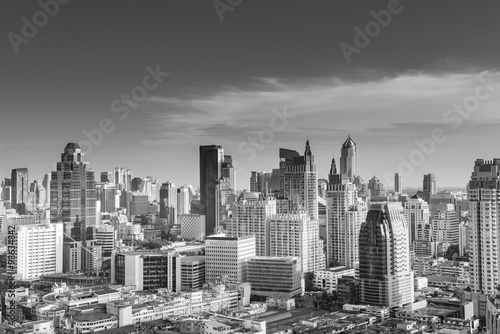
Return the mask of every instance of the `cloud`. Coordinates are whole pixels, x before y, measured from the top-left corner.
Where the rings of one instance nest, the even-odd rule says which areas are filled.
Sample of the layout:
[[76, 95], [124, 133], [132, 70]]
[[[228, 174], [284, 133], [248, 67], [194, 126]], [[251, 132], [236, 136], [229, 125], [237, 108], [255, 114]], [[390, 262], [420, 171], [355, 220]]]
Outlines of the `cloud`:
[[[159, 144], [177, 139], [199, 137], [216, 141], [240, 141], [268, 126], [274, 108], [287, 108], [290, 113], [297, 116], [280, 136], [285, 141], [292, 137], [312, 137], [322, 142], [341, 140], [348, 132], [371, 145], [384, 144], [398, 138], [410, 140], [415, 137], [425, 135], [433, 128], [443, 124], [443, 113], [455, 103], [462, 103], [464, 98], [474, 93], [475, 88], [479, 83], [480, 73], [463, 70], [459, 72], [411, 71], [383, 75], [379, 72], [363, 71], [362, 75], [355, 72], [350, 80], [343, 73], [341, 77], [291, 79], [269, 78], [252, 79], [247, 88], [243, 85], [189, 98], [173, 97], [148, 97], [144, 120], [150, 127], [150, 136], [142, 142], [148, 145]], [[499, 95], [495, 94], [482, 105], [481, 110], [471, 117], [470, 122], [485, 119], [498, 120]], [[496, 91], [500, 91], [499, 73], [495, 71], [493, 80]], [[471, 131], [478, 131], [479, 125], [475, 127], [471, 124], [466, 128]]]

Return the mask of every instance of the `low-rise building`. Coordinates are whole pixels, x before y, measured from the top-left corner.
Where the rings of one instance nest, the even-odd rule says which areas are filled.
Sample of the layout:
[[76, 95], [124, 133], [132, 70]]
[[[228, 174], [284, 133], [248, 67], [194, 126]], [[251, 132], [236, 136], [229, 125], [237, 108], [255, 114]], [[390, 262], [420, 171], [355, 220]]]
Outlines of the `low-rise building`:
[[313, 283], [315, 288], [330, 292], [337, 291], [338, 279], [344, 276], [355, 276], [355, 268], [350, 268], [343, 266], [339, 266], [341, 267], [337, 267], [320, 270], [314, 272], [314, 279]]

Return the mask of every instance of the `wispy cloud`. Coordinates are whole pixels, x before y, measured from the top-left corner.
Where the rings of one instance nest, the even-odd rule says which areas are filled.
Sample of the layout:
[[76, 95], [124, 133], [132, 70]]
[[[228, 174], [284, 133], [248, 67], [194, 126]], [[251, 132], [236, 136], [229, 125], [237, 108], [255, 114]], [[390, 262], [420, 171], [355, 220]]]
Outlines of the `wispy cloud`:
[[[285, 106], [298, 117], [282, 136], [310, 136], [316, 134], [320, 140], [326, 141], [343, 137], [347, 131], [362, 137], [368, 142], [375, 144], [370, 138], [385, 143], [395, 137], [411, 139], [442, 123], [442, 116], [445, 110], [472, 93], [479, 82], [480, 73], [463, 70], [459, 72], [438, 72], [430, 71], [411, 71], [382, 76], [380, 72], [363, 71], [362, 75], [358, 73], [351, 79], [340, 77], [296, 79], [262, 78], [252, 81], [247, 91], [244, 87], [222, 89], [218, 92], [198, 97], [182, 98], [150, 97], [145, 105], [148, 125], [154, 127], [150, 137], [143, 141], [147, 144], [162, 143], [166, 140], [198, 136], [215, 140], [242, 140], [247, 136], [260, 130], [267, 125], [272, 109]], [[482, 119], [500, 119], [497, 111], [500, 104], [500, 97], [496, 95], [486, 102], [480, 112], [472, 117], [470, 121]], [[494, 72], [494, 85], [498, 86], [499, 72]], [[471, 124], [467, 129], [475, 131]]]

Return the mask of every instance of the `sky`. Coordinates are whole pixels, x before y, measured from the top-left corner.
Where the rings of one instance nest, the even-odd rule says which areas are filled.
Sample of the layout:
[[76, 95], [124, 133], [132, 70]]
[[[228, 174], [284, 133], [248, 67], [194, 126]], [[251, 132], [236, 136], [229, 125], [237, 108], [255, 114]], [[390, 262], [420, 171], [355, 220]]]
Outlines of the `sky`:
[[477, 157], [489, 160], [500, 156], [498, 141], [500, 118], [500, 45], [498, 41], [500, 3], [456, 0], [385, 1], [207, 0], [132, 1], [126, 0], [51, 0], [31, 1], [5, 0], [0, 3], [0, 177], [9, 177], [11, 168], [27, 167], [33, 180], [53, 170], [67, 142], [79, 142], [96, 174], [119, 167], [129, 168], [138, 177], [154, 176], [161, 182], [169, 180], [178, 184], [199, 185], [199, 145], [221, 144], [238, 166], [238, 188], [249, 188], [250, 171], [277, 169], [279, 147], [303, 152], [308, 138], [315, 158], [319, 177], [327, 177], [332, 157], [338, 160], [342, 144], [349, 134], [358, 145], [361, 177], [367, 181], [375, 175], [388, 187], [393, 187], [392, 174], [399, 171], [403, 176], [405, 185], [420, 186], [425, 173], [436, 173], [438, 187], [466, 186]]

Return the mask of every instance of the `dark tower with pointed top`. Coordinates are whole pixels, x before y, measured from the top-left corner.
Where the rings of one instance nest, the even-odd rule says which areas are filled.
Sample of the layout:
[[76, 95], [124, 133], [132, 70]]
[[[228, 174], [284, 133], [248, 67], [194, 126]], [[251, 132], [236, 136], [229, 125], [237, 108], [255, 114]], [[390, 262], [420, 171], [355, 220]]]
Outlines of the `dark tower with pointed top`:
[[328, 178], [329, 185], [330, 187], [332, 186], [341, 185], [342, 183], [342, 179], [341, 174], [338, 174], [337, 169], [335, 158], [332, 158], [331, 166], [330, 171]]
[[342, 179], [352, 183], [358, 174], [358, 155], [356, 143], [352, 139], [349, 134], [347, 139], [342, 146], [341, 152], [340, 165], [340, 174], [342, 175]]
[[[300, 209], [305, 211], [310, 215], [311, 219], [318, 219], [318, 182], [316, 168], [314, 161], [314, 156], [311, 150], [309, 140], [307, 140], [304, 155], [303, 157], [297, 154], [290, 154], [287, 160], [283, 161], [283, 165], [279, 167], [284, 168], [283, 177], [283, 185], [282, 190], [285, 198], [291, 202], [291, 206], [296, 209]], [[285, 150], [288, 152], [295, 152], [293, 151]], [[280, 154], [283, 152], [280, 149]]]

